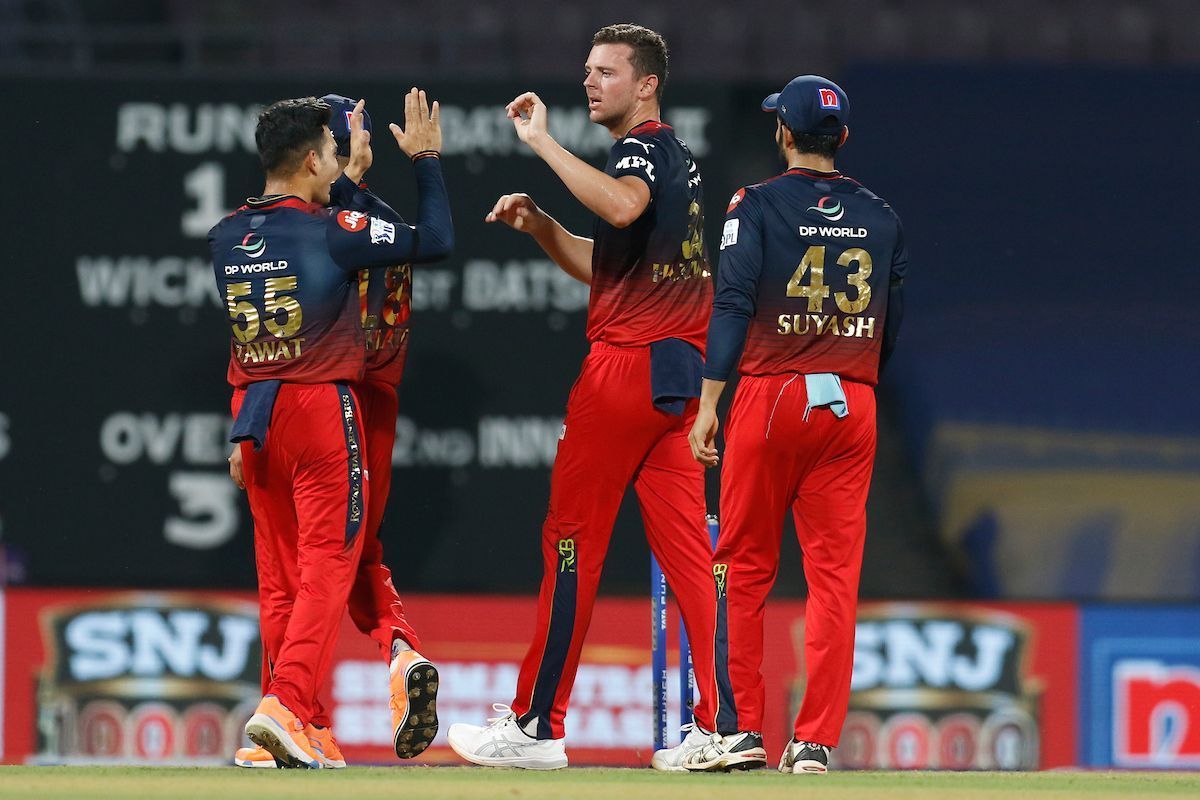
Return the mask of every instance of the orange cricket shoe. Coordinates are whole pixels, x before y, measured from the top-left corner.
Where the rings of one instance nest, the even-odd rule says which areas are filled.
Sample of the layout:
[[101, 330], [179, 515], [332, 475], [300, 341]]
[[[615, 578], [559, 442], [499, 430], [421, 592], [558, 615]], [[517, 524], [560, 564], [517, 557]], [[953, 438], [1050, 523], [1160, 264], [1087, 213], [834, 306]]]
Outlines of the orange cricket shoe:
[[[311, 745], [321, 758], [323, 768], [341, 769], [348, 766], [330, 729], [317, 728], [307, 724], [304, 731]], [[248, 768], [274, 768], [278, 766], [273, 756], [262, 747], [244, 747], [237, 750], [234, 757], [234, 764], [239, 767]]]
[[345, 768], [347, 764], [330, 728], [319, 728], [310, 724], [305, 726], [304, 730], [310, 744], [317, 752], [324, 768], [340, 769]]
[[278, 764], [285, 767], [318, 769], [322, 767], [322, 759], [305, 735], [305, 727], [296, 716], [272, 695], [266, 695], [245, 727], [246, 736], [269, 753]]
[[394, 737], [394, 748], [398, 757], [404, 759], [415, 757], [428, 747], [436, 735], [438, 728], [438, 720], [436, 710], [436, 696], [438, 688], [438, 672], [430, 662], [414, 650], [409, 649], [401, 652], [392, 660], [390, 668], [391, 707]]
[[257, 747], [242, 747], [235, 752], [234, 761], [235, 766], [246, 768], [276, 768], [277, 766], [273, 756], [263, 748]]

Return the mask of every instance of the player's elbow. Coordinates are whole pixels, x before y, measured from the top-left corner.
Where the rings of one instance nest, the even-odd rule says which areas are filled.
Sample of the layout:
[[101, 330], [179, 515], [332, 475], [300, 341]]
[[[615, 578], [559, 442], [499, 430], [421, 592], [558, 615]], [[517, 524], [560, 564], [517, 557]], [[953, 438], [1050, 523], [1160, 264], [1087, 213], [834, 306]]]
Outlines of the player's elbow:
[[421, 232], [418, 261], [437, 261], [446, 259], [453, 253], [455, 242], [453, 227], [442, 228], [429, 228]]
[[619, 191], [610, 196], [609, 201], [601, 214], [602, 218], [615, 228], [626, 228], [633, 224], [645, 211], [649, 203], [648, 191], [644, 189], [644, 185], [639, 180], [637, 188], [630, 188], [622, 185]]
[[437, 253], [436, 258], [441, 259], [448, 258], [453, 252], [455, 245], [455, 239], [453, 229], [448, 229], [436, 237], [435, 248]]
[[623, 202], [617, 202], [614, 206], [604, 217], [605, 221], [615, 228], [622, 229], [629, 227], [640, 217], [644, 207], [640, 207], [635, 204]]

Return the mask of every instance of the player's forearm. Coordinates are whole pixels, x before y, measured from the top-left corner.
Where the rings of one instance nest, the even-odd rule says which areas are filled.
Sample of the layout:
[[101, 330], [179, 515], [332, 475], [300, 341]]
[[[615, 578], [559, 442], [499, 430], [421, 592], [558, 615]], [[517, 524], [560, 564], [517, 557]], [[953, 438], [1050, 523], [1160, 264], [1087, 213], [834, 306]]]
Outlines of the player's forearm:
[[532, 236], [552, 260], [566, 273], [577, 280], [590, 285], [592, 277], [591, 267], [593, 247], [593, 239], [573, 235], [552, 217], [545, 215], [542, 224], [531, 232]]
[[533, 151], [546, 162], [576, 198], [590, 210], [606, 222], [618, 228], [626, 227], [636, 220], [645, 209], [645, 203], [632, 188], [613, 177], [591, 166], [568, 151], [547, 135], [545, 138], [531, 143]]
[[707, 337], [706, 358], [702, 373], [705, 382], [712, 381], [724, 384], [737, 368], [744, 346], [752, 313], [735, 302], [743, 298], [736, 297], [731, 300], [731, 292], [719, 292], [709, 322]]
[[892, 281], [889, 287], [889, 298], [881, 345], [880, 362], [879, 368], [880, 372], [885, 368], [890, 359], [895, 346], [903, 316], [904, 309], [903, 296], [903, 280]]
[[433, 156], [416, 159], [413, 163], [418, 192], [418, 205], [416, 231], [418, 238], [412, 260], [416, 262], [425, 262], [439, 260], [448, 257], [454, 247], [454, 232], [449, 200], [443, 177], [439, 157]]
[[716, 380], [705, 378], [702, 382], [701, 396], [699, 400], [701, 408], [715, 410], [726, 385], [726, 381], [722, 380]]

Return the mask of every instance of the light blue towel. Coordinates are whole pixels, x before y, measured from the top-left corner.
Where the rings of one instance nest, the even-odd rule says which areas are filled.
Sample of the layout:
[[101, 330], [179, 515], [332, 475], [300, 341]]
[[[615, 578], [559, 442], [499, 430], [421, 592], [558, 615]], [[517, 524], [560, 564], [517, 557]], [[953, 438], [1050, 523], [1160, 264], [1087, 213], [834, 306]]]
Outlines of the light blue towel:
[[805, 374], [805, 378], [807, 398], [807, 404], [803, 419], [807, 421], [810, 411], [815, 408], [827, 407], [839, 418], [848, 417], [849, 411], [845, 395], [838, 375], [831, 373], [822, 373], [818, 374]]

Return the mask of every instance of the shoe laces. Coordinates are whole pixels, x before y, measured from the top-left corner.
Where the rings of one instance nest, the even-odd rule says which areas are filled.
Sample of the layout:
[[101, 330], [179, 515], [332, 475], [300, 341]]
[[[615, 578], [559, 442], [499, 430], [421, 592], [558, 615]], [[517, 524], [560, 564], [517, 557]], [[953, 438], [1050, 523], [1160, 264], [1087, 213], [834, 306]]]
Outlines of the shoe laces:
[[817, 749], [822, 751], [827, 755], [829, 754], [830, 748], [824, 745], [813, 742], [803, 740], [794, 742], [796, 750], [808, 748], [809, 749]]
[[695, 746], [710, 740], [711, 735], [710, 733], [694, 723], [688, 723], [680, 727], [680, 732], [684, 734], [681, 744], [688, 744]]
[[516, 715], [509, 705], [499, 703], [492, 703], [493, 710], [500, 713], [500, 716], [487, 718], [490, 727], [495, 727], [501, 725], [510, 720], [516, 720]]

